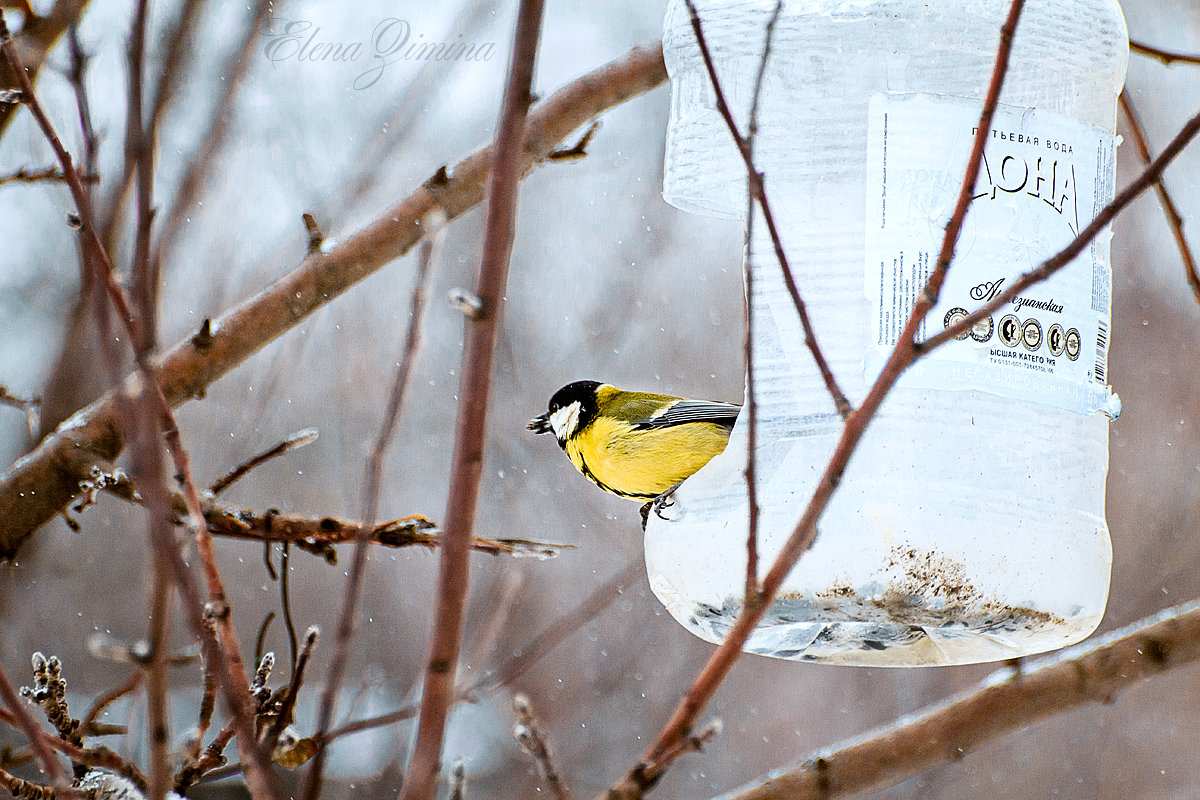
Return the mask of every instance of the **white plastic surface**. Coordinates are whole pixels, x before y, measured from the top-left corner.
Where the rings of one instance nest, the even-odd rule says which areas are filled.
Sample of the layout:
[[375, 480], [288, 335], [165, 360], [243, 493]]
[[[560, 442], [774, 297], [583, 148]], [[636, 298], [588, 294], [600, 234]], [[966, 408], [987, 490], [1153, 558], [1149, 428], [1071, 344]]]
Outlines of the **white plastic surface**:
[[[902, 665], [969, 663], [1045, 651], [1080, 640], [1098, 625], [1106, 602], [1112, 553], [1103, 509], [1107, 457], [1107, 417], [976, 390], [930, 389], [908, 373], [883, 403], [818, 526], [818, 541], [802, 557], [746, 649], [771, 656], [847, 664]], [[824, 352], [852, 403], [858, 404], [876, 375], [864, 366], [873, 341], [866, 292], [867, 148], [870, 97], [881, 93], [950, 95], [982, 101], [1008, 2], [810, 2], [785, 3], [760, 106], [760, 131], [756, 152], [790, 260]], [[759, 446], [756, 461], [760, 502], [759, 553], [764, 573], [797, 522], [838, 438], [842, 424], [806, 349], [766, 231], [755, 225], [753, 254]], [[645, 539], [651, 588], [677, 620], [702, 638], [719, 642], [740, 612], [745, 576], [745, 414], [725, 451], [681, 487], [665, 521], [651, 516]], [[1123, 17], [1111, 0], [1029, 0], [1017, 34], [1002, 103], [1054, 112], [1112, 131], [1127, 54]], [[673, 92], [663, 196], [679, 208], [712, 216], [742, 217], [746, 207], [744, 170], [716, 109], [683, 3], [672, 2], [666, 17], [664, 47]], [[744, 129], [764, 28], [774, 2], [699, 2], [724, 89]]]

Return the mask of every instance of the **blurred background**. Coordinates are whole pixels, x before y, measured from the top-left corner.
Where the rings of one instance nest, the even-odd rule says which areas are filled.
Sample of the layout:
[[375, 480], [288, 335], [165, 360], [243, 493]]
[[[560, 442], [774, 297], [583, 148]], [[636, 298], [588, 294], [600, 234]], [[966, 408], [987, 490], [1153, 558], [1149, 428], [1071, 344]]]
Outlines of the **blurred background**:
[[[511, 272], [497, 355], [477, 534], [575, 544], [550, 561], [474, 555], [461, 676], [465, 680], [502, 664], [547, 625], [642, 554], [637, 506], [588, 486], [551, 442], [524, 429], [557, 387], [587, 377], [630, 388], [736, 401], [743, 396], [741, 226], [683, 214], [662, 202], [661, 187], [668, 90], [662, 87], [605, 113], [585, 159], [541, 166], [522, 183]], [[179, 211], [179, 233], [164, 251], [159, 341], [169, 345], [297, 265], [307, 244], [300, 214], [311, 211], [331, 238], [347, 236], [494, 135], [513, 25], [511, 7], [473, 1], [455, 4], [275, 2], [241, 78], [229, 68], [252, 23], [247, 3], [201, 1], [177, 86], [168, 94], [160, 128], [155, 197], [164, 216], [228, 86], [235, 82], [224, 141], [205, 161], [201, 187]], [[1113, 583], [1103, 631], [1200, 595], [1200, 431], [1200, 316], [1156, 196], [1148, 193], [1114, 225], [1114, 334], [1109, 370], [1125, 411], [1112, 426], [1107, 513], [1114, 544]], [[177, 413], [201, 485], [302, 427], [320, 429], [317, 443], [260, 468], [229, 491], [227, 500], [246, 507], [352, 519], [360, 512], [364, 463], [379, 426], [408, 322], [416, 253], [385, 267], [259, 353]], [[611, 605], [512, 683], [454, 712], [444, 754], [464, 759], [471, 797], [531, 797], [538, 784], [535, 768], [511, 739], [511, 693], [528, 693], [576, 797], [599, 793], [635, 762], [712, 650], [666, 616], [640, 573]], [[1200, 673], [1192, 666], [1141, 684], [1105, 705], [1046, 720], [872, 798], [1200, 797], [1200, 763], [1195, 756]], [[131, 667], [92, 658], [86, 641], [99, 631], [130, 642], [146, 635], [149, 572], [145, 514], [107, 496], [79, 515], [80, 533], [55, 520], [30, 540], [0, 578], [0, 660], [13, 680], [29, 684], [28, 659], [35, 649], [62, 657], [74, 713], [129, 676]], [[703, 718], [721, 717], [725, 732], [701, 754], [682, 758], [654, 791], [658, 798], [703, 798], [975, 684], [992, 665], [906, 670], [839, 668], [747, 656], [741, 660]], [[0, 382], [16, 395], [44, 397], [44, 415], [63, 419], [102, 384], [94, 351], [70, 324], [80, 285], [75, 238], [63, 219], [74, 207], [62, 184], [0, 184]], [[444, 517], [464, 320], [446, 299], [453, 288], [472, 286], [480, 254], [482, 215], [478, 208], [449, 226], [435, 260], [413, 380], [386, 465], [380, 517]], [[374, 549], [338, 720], [382, 714], [415, 699], [430, 626], [436, 553]], [[542, 95], [660, 35], [664, 2], [608, 4], [548, 3], [534, 87]], [[92, 0], [79, 15], [79, 41], [91, 58], [86, 77], [98, 147], [99, 196], [110, 197], [122, 171], [130, 2]], [[397, 61], [364, 86], [362, 61], [308, 60], [270, 49], [271, 32], [287, 21], [308, 22], [315, 42], [362, 43], [388, 17], [404, 20], [412, 41], [491, 43], [495, 56], [479, 61]], [[394, 795], [414, 729], [401, 723], [339, 739], [329, 761], [328, 797]], [[319, 624], [327, 633], [298, 712], [298, 727], [309, 733], [351, 553], [345, 549], [338, 567], [293, 550], [290, 594], [297, 625]], [[1156, 152], [1200, 106], [1200, 69], [1133, 56], [1126, 81]], [[258, 545], [220, 540], [217, 549], [245, 652], [253, 652], [259, 625], [281, 602]], [[1200, 12], [1186, 0], [1126, 0], [1130, 37], [1168, 49], [1200, 52]], [[49, 53], [36, 87], [71, 152], [82, 152], [65, 36]], [[0, 137], [0, 175], [50, 165], [54, 155], [25, 111], [19, 111]], [[1200, 219], [1200, 148], [1193, 145], [1165, 176], [1185, 219]], [[146, 75], [155, 86], [182, 3], [151, 3]], [[172, 732], [177, 741], [195, 722], [201, 672], [195, 666], [172, 673]], [[0, 458], [6, 466], [32, 447], [25, 417], [0, 406]], [[137, 698], [116, 703], [106, 719], [139, 728], [146, 704]], [[1118, 153], [1119, 186], [1141, 167], [1129, 141]], [[146, 752], [140, 734], [110, 742], [135, 759]], [[265, 637], [268, 650], [288, 651], [278, 620]], [[132, 237], [116, 241], [117, 265], [130, 264]], [[201, 787], [196, 793], [237, 793], [230, 782]], [[21, 744], [11, 730], [0, 730], [0, 743]]]

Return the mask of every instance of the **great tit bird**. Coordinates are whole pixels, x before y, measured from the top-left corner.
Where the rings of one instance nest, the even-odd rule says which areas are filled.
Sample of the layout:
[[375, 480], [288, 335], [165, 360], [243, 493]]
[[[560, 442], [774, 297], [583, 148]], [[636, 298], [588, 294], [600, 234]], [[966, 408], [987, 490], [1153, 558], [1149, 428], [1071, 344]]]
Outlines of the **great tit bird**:
[[660, 508], [669, 494], [683, 481], [724, 450], [741, 406], [729, 403], [691, 400], [667, 395], [619, 390], [613, 386], [589, 380], [570, 383], [553, 394], [546, 413], [535, 418], [526, 427], [538, 434], [552, 433], [573, 464], [583, 475], [604, 490], [621, 497], [648, 502], [643, 509], [643, 525], [650, 507]]

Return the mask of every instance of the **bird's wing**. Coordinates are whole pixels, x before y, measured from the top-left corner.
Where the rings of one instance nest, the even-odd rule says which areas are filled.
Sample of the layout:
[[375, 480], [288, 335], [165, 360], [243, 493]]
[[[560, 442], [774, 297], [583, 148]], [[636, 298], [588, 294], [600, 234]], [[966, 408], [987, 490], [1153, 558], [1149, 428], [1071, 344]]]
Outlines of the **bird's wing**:
[[639, 429], [663, 428], [688, 423], [706, 422], [732, 428], [741, 407], [733, 404], [711, 401], [682, 400], [675, 403], [660, 413], [639, 420], [634, 426]]

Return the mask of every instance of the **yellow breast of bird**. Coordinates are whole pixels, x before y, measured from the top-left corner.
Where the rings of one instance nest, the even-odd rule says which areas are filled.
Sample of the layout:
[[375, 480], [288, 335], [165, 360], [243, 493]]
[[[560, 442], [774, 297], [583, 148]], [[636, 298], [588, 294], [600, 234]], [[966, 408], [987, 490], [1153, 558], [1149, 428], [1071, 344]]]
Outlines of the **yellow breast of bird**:
[[710, 423], [691, 423], [653, 430], [620, 432], [625, 426], [603, 418], [598, 418], [566, 443], [567, 455], [579, 471], [603, 489], [617, 495], [638, 500], [653, 499], [697, 471], [725, 448], [728, 436], [726, 428]]

